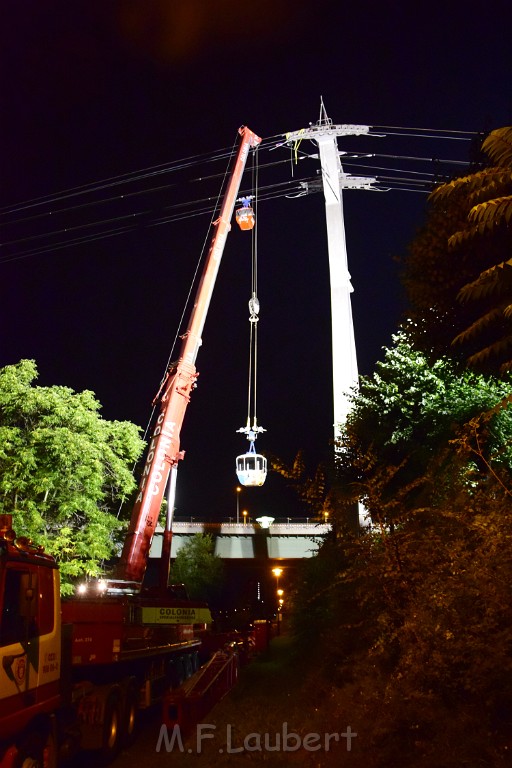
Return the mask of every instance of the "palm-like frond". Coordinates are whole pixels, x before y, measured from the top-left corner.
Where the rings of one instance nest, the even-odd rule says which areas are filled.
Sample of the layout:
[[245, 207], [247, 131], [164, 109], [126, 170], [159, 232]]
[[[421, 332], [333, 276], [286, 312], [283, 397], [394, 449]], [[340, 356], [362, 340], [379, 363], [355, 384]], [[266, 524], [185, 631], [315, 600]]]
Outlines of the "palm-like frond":
[[483, 235], [488, 227], [485, 222], [481, 222], [474, 226], [468, 227], [453, 234], [448, 238], [448, 247], [452, 249], [460, 247], [474, 239], [475, 235]]
[[504, 219], [507, 224], [511, 222], [512, 218], [512, 195], [508, 195], [489, 200], [474, 206], [470, 211], [468, 216], [468, 220], [473, 223], [483, 223], [486, 227], [491, 228], [497, 225]]
[[481, 196], [485, 195], [506, 189], [508, 185], [512, 184], [512, 169], [508, 168], [492, 167], [467, 176], [455, 178], [450, 181], [437, 186], [430, 194], [429, 199], [436, 203], [444, 200], [457, 192], [463, 195], [467, 198], [471, 195], [477, 194]]
[[492, 199], [498, 198], [510, 189], [510, 181], [507, 175], [500, 174], [498, 175], [489, 175], [487, 184], [482, 186], [475, 190], [467, 197], [467, 201], [471, 209], [480, 203]]
[[495, 265], [484, 271], [472, 282], [467, 284], [460, 290], [457, 298], [461, 301], [476, 300], [483, 298], [495, 292], [502, 293], [512, 288], [512, 258], [508, 261]]
[[457, 335], [452, 342], [453, 345], [468, 342], [487, 328], [494, 322], [500, 319], [503, 315], [504, 311], [502, 307], [494, 308], [483, 316], [479, 318], [466, 329]]
[[[429, 198], [433, 205], [430, 220], [433, 233], [430, 241], [422, 240], [423, 254], [430, 260], [428, 273], [425, 279], [431, 289], [426, 295], [431, 301], [431, 306], [445, 308], [445, 329], [453, 339], [452, 348], [458, 356], [464, 355], [469, 366], [503, 372], [512, 358], [512, 126], [493, 130], [481, 145], [489, 160], [489, 166], [441, 185], [434, 189]], [[414, 300], [424, 297], [419, 290], [424, 284], [413, 272]], [[436, 337], [441, 350], [445, 343], [441, 333]], [[457, 302], [464, 303], [464, 308], [453, 309]], [[458, 266], [453, 269], [455, 258]], [[435, 319], [443, 317], [439, 312]], [[438, 288], [439, 300], [435, 292]]]
[[484, 141], [482, 145], [482, 149], [491, 159], [496, 165], [503, 166], [510, 166], [512, 163], [512, 126], [508, 126], [497, 129], [491, 132]]
[[[477, 368], [486, 364], [489, 359], [503, 358], [506, 355], [512, 350], [512, 335], [508, 335], [501, 338], [479, 351], [469, 357], [467, 362], [470, 367], [475, 367]], [[510, 361], [507, 361], [504, 365], [510, 366]]]

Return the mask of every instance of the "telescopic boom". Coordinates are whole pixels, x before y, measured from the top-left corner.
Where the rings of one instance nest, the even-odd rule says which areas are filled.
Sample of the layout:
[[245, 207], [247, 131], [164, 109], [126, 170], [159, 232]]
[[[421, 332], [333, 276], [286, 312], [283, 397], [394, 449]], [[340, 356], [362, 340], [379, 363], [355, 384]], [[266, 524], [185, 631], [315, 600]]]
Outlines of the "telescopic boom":
[[[195, 365], [204, 325], [224, 248], [249, 151], [260, 143], [261, 139], [245, 126], [239, 129], [241, 139], [234, 167], [232, 171], [206, 261], [195, 298], [188, 327], [184, 335], [178, 360], [171, 364], [155, 400], [159, 403], [159, 412], [149, 445], [148, 452], [116, 576], [121, 580], [142, 584], [150, 549], [171, 469], [185, 454], [180, 448], [180, 433], [188, 403], [198, 375]], [[165, 546], [171, 547], [169, 539]]]

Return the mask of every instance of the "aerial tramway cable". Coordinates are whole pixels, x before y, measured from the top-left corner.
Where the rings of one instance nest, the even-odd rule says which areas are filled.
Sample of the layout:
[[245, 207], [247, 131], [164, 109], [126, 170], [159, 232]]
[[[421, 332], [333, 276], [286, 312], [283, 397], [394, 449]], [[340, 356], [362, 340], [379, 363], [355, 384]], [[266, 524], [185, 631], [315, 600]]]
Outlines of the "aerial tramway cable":
[[[198, 197], [185, 202], [165, 203], [161, 198], [170, 188], [183, 189], [174, 174], [221, 161], [230, 156], [228, 147], [204, 153], [110, 177], [106, 179], [65, 189], [58, 193], [37, 197], [0, 208], [0, 224], [4, 231], [0, 245], [0, 264], [110, 238], [126, 235], [143, 227], [158, 226], [210, 214], [214, 205], [215, 195]], [[438, 184], [461, 172], [460, 167], [468, 164], [467, 159], [447, 159], [422, 152], [417, 156], [412, 150], [406, 153], [343, 152], [343, 165], [352, 174], [364, 169], [376, 177], [372, 191], [398, 190], [427, 194]], [[445, 131], [423, 128], [373, 126], [365, 138], [413, 138], [425, 145], [425, 141], [436, 140], [436, 150], [439, 142], [471, 142], [480, 135], [475, 132]], [[301, 175], [286, 181], [274, 181], [259, 189], [259, 203], [283, 197], [298, 197], [322, 191], [317, 178], [305, 178]], [[283, 134], [263, 139], [256, 155], [283, 147]], [[190, 185], [208, 183], [221, 176], [222, 172], [202, 173], [185, 180]], [[288, 164], [288, 157], [259, 165], [259, 171], [267, 173], [272, 167]], [[297, 147], [297, 161], [306, 161], [316, 156]], [[410, 168], [410, 162], [427, 164], [422, 172]], [[376, 165], [376, 158], [386, 158], [391, 161], [384, 167]], [[247, 216], [249, 212], [244, 208], [237, 212], [237, 217]], [[250, 220], [245, 228], [251, 228]]]
[[263, 427], [259, 426], [257, 420], [257, 373], [258, 327], [260, 306], [257, 292], [258, 270], [258, 251], [257, 242], [256, 211], [258, 180], [258, 164], [257, 151], [253, 156], [253, 187], [255, 195], [241, 199], [242, 207], [237, 211], [236, 218], [242, 230], [252, 229], [251, 289], [251, 296], [248, 303], [250, 331], [249, 338], [248, 391], [247, 400], [247, 416], [246, 425], [236, 431], [245, 434], [250, 444], [249, 451], [236, 457], [236, 471], [239, 482], [245, 486], [262, 486], [266, 478], [267, 468], [267, 461], [265, 457], [257, 453], [255, 447], [255, 441], [259, 433], [266, 431]]

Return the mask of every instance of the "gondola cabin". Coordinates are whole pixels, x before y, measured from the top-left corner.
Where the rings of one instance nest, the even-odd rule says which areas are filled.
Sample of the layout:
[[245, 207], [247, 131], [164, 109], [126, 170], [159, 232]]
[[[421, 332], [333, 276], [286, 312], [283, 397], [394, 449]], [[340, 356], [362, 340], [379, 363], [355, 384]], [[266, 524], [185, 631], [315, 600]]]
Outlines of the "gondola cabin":
[[267, 460], [263, 455], [257, 454], [254, 450], [250, 451], [244, 454], [240, 455], [236, 458], [236, 471], [238, 479], [241, 485], [246, 486], [258, 487], [263, 485], [265, 481], [267, 473]]
[[236, 220], [239, 226], [243, 230], [250, 230], [254, 228], [255, 224], [255, 217], [254, 212], [252, 207], [243, 205], [245, 206], [236, 211]]

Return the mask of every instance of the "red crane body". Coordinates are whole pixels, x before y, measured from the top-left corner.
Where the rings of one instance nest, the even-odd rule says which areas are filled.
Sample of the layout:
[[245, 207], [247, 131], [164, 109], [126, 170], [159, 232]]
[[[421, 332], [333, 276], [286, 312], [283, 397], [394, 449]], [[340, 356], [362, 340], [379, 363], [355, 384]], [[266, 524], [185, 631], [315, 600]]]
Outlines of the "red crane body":
[[[171, 365], [155, 399], [159, 404], [159, 412], [149, 445], [149, 448], [117, 573], [118, 578], [124, 581], [142, 584], [150, 548], [171, 469], [185, 455], [180, 449], [180, 433], [188, 403], [198, 375], [195, 366], [203, 329], [232, 217], [242, 177], [250, 149], [256, 147], [262, 140], [245, 126], [238, 130], [242, 138], [218, 219], [200, 282], [197, 291], [188, 327], [184, 335], [178, 360]], [[167, 531], [167, 539], [164, 543], [165, 550], [170, 550], [170, 531]]]

